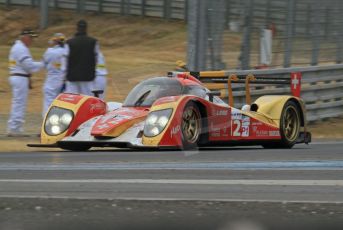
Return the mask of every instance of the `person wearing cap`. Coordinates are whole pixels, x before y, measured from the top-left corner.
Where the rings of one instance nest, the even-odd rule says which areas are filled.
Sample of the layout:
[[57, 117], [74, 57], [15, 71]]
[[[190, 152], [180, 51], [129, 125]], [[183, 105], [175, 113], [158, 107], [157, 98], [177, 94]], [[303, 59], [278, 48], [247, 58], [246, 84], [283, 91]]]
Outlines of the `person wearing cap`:
[[24, 28], [21, 33], [18, 40], [17, 39], [12, 47], [11, 47], [9, 55], [9, 74], [10, 72], [9, 82], [12, 88], [12, 101], [10, 114], [7, 128], [8, 136], [25, 136], [23, 133], [23, 127], [26, 109], [29, 90], [31, 86], [30, 82], [31, 74], [37, 72], [43, 68], [43, 63], [34, 61], [31, 55], [29, 48], [31, 45], [34, 37], [37, 37], [37, 35], [34, 31], [29, 28]]
[[43, 95], [44, 95], [42, 116], [44, 117], [53, 100], [61, 93], [64, 85], [66, 69], [66, 53], [64, 44], [66, 39], [63, 33], [55, 33], [49, 40], [50, 47], [46, 50], [43, 56], [43, 60], [45, 67], [47, 71], [47, 74], [45, 82], [43, 86]]
[[98, 98], [104, 99], [105, 95], [105, 91], [107, 82], [107, 78], [106, 77], [108, 74], [105, 63], [105, 59], [101, 51], [100, 50], [97, 56], [96, 75], [94, 82], [93, 90], [101, 90], [104, 92], [98, 96], [100, 97]]
[[66, 88], [65, 92], [70, 93], [75, 93], [87, 95], [92, 95], [93, 84], [95, 77], [97, 57], [99, 53], [99, 45], [97, 40], [87, 35], [87, 23], [84, 19], [77, 22], [77, 32], [74, 37], [67, 41], [67, 59]]

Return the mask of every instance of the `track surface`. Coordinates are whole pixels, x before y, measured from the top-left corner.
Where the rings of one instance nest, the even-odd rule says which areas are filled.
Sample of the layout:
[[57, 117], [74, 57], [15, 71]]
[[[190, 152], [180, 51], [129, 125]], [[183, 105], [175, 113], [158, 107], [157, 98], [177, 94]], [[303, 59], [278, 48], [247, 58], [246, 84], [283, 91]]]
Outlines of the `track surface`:
[[[91, 220], [86, 226], [101, 226], [105, 229], [112, 229], [112, 223], [120, 223], [120, 229], [132, 229], [143, 224], [148, 229], [175, 226], [169, 229], [189, 229], [189, 224], [200, 229], [219, 229], [234, 220], [241, 218], [255, 221], [252, 229], [256, 229], [261, 222], [268, 229], [280, 229], [284, 227], [296, 229], [312, 229], [314, 225], [319, 229], [342, 229], [343, 221], [343, 143], [315, 143], [308, 146], [299, 145], [290, 150], [266, 150], [258, 147], [238, 148], [203, 149], [198, 151], [143, 152], [118, 150], [81, 152], [64, 152], [0, 153], [0, 221], [0, 229], [22, 229], [18, 223], [25, 224], [26, 229], [38, 229], [43, 226], [51, 228], [52, 223], [59, 228], [64, 228], [80, 218], [73, 229], [85, 228], [81, 220]], [[142, 220], [153, 220], [154, 215], [158, 221], [145, 222]], [[130, 214], [135, 221], [127, 221]], [[101, 213], [101, 218], [93, 219]], [[41, 216], [44, 209], [46, 217]], [[234, 229], [232, 226], [223, 229]], [[41, 220], [32, 222], [35, 218]]]

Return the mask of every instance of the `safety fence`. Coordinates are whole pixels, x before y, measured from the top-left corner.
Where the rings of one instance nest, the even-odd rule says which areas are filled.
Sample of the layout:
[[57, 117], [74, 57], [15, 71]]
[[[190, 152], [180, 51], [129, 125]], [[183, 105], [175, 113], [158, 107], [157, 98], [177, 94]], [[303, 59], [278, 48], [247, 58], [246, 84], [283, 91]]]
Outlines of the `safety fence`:
[[[167, 19], [183, 19], [187, 18], [187, 0], [47, 0], [49, 7], [59, 9], [71, 9], [77, 12], [82, 12], [89, 11], [103, 13], [115, 13], [123, 15], [135, 15], [142, 16], [159, 17]], [[39, 6], [42, 0], [0, 0], [0, 2], [8, 6], [13, 5], [22, 5]]]
[[188, 55], [188, 62], [193, 70], [216, 70], [233, 68], [246, 69], [267, 67], [274, 68], [310, 65], [338, 64], [343, 62], [343, 1], [339, 0], [217, 0], [188, 0], [189, 9], [198, 9], [193, 12], [189, 11], [188, 15], [189, 43], [195, 45], [189, 46]]
[[[301, 82], [301, 98], [306, 102], [307, 117], [308, 121], [316, 121], [328, 118], [337, 117], [343, 115], [343, 64], [335, 64], [337, 65], [326, 66], [300, 67], [263, 70], [250, 70], [232, 71], [218, 72], [214, 72], [213, 77], [209, 74], [199, 76], [200, 80], [212, 91], [220, 91], [221, 98], [228, 103], [228, 77], [234, 74], [240, 77], [245, 77], [252, 74], [257, 78], [290, 79], [291, 73], [301, 73], [302, 77]], [[250, 81], [250, 90], [252, 101], [256, 100], [258, 97], [266, 95], [291, 95], [291, 84], [287, 85], [254, 84], [254, 81]], [[246, 92], [245, 85], [240, 83], [232, 83], [232, 87], [234, 100], [234, 107], [241, 108], [246, 102]]]

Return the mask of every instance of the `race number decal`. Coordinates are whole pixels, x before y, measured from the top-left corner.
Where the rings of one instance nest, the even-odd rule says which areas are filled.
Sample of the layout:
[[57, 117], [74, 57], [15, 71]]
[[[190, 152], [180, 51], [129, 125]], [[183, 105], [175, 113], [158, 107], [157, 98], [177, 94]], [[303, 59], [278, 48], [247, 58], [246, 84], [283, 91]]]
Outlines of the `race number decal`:
[[231, 122], [231, 131], [232, 129], [231, 135], [235, 137], [248, 137], [249, 135], [250, 117], [243, 115], [242, 114], [241, 119], [233, 119]]

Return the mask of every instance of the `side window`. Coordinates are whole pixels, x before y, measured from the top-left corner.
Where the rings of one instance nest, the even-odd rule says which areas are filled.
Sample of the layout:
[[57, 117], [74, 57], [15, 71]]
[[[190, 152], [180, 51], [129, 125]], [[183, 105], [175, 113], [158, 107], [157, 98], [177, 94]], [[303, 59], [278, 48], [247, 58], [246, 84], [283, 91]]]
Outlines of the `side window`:
[[207, 94], [206, 93], [206, 89], [202, 87], [198, 86], [185, 86], [184, 89], [183, 94], [186, 94], [195, 95], [202, 98], [206, 98]]

